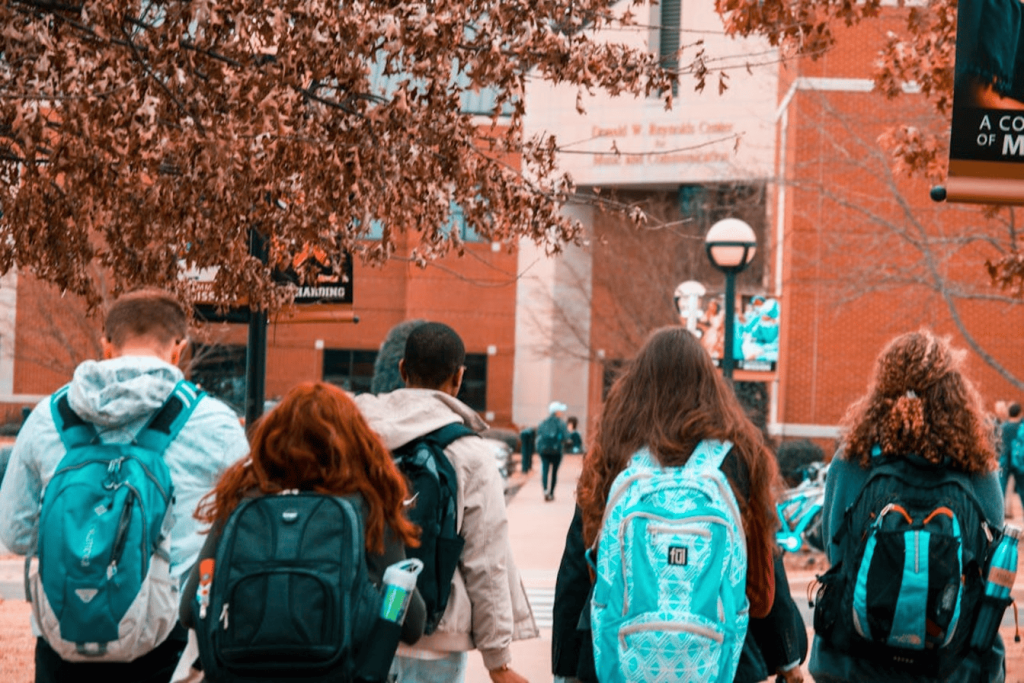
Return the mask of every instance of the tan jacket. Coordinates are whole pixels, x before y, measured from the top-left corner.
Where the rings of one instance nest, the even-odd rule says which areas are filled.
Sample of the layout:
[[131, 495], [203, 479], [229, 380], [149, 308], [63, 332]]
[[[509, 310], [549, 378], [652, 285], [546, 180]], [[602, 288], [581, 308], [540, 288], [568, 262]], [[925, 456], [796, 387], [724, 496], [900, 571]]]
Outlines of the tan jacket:
[[[539, 632], [510, 548], [503, 487], [492, 450], [481, 439], [466, 437], [453, 442], [445, 451], [456, 472], [458, 487], [458, 525], [465, 544], [459, 568], [453, 579], [452, 594], [436, 632], [419, 640], [411, 649], [403, 645], [398, 654], [410, 649], [452, 652], [480, 649], [486, 668], [493, 669], [511, 661], [511, 641], [538, 637]], [[448, 424], [461, 422], [478, 432], [487, 427], [477, 413], [458, 400], [442, 392], [419, 389], [402, 389], [380, 396], [362, 394], [355, 399], [361, 411], [389, 449], [394, 449]]]

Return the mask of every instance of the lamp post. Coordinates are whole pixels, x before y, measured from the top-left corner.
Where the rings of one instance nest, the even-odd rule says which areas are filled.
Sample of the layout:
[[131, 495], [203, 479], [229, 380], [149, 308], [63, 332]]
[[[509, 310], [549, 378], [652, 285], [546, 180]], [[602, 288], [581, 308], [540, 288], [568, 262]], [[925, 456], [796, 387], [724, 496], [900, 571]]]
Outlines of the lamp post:
[[723, 376], [732, 379], [734, 363], [735, 303], [735, 276], [746, 268], [752, 260], [756, 251], [756, 236], [752, 228], [744, 221], [732, 217], [716, 222], [710, 229], [705, 238], [705, 246], [708, 257], [713, 266], [724, 273], [726, 278], [724, 316], [724, 343], [722, 363]]

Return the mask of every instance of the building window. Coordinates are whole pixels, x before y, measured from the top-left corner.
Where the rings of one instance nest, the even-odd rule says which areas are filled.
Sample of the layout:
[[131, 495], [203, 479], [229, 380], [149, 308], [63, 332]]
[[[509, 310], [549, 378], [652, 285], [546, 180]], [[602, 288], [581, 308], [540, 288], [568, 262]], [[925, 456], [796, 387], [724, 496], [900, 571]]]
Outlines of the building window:
[[602, 402], [606, 399], [610, 388], [621, 373], [625, 365], [625, 361], [620, 359], [607, 360], [603, 364], [602, 389]]
[[484, 354], [467, 354], [465, 361], [466, 369], [463, 378], [463, 382], [457, 398], [476, 411], [482, 413], [486, 412], [487, 406], [486, 402], [487, 388], [487, 362], [488, 356]]
[[190, 369], [191, 380], [209, 394], [225, 402], [239, 415], [245, 414], [246, 394], [246, 347], [242, 345], [216, 345], [194, 344]]
[[326, 349], [324, 353], [323, 364], [323, 380], [339, 387], [354, 394], [366, 393], [370, 391], [374, 370], [374, 365], [378, 352], [374, 350]]
[[[659, 48], [660, 63], [663, 68], [678, 74], [679, 64], [680, 35], [681, 23], [681, 0], [661, 0], [660, 4], [661, 10], [661, 15], [659, 35]], [[674, 96], [678, 95], [678, 77], [672, 82], [672, 92]]]

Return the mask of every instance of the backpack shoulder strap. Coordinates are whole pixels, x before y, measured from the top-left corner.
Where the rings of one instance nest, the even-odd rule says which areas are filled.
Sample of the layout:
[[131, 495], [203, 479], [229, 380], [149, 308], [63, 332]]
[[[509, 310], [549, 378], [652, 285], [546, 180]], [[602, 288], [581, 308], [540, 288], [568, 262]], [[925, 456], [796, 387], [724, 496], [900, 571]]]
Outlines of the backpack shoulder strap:
[[436, 445], [440, 447], [442, 451], [455, 441], [460, 438], [467, 436], [479, 436], [476, 432], [461, 422], [456, 422], [445, 426], [423, 437], [426, 440], [430, 440]]
[[728, 441], [704, 440], [697, 445], [684, 467], [696, 470], [719, 470], [726, 456], [732, 447], [732, 443]]
[[183, 379], [178, 382], [163, 405], [154, 415], [136, 437], [136, 444], [161, 454], [176, 437], [189, 419], [198, 403], [207, 394], [192, 383]]
[[68, 450], [95, 442], [98, 438], [98, 433], [94, 425], [84, 420], [71, 409], [67, 396], [69, 385], [66, 385], [52, 395], [50, 403], [51, 413], [58, 433], [64, 446]]

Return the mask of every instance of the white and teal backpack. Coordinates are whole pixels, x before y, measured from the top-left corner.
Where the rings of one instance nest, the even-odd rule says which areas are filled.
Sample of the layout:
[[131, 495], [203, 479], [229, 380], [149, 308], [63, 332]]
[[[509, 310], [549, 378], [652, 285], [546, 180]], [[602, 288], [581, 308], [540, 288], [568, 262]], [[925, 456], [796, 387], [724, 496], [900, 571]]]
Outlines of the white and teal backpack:
[[632, 682], [669, 682], [732, 683], [747, 630], [749, 604], [745, 594], [747, 563], [746, 544], [739, 509], [731, 487], [719, 467], [731, 447], [731, 442], [702, 441], [683, 467], [661, 467], [647, 449], [637, 452], [612, 485], [597, 546], [596, 579], [591, 608], [596, 672], [601, 683]]
[[28, 559], [28, 585], [34, 618], [46, 641], [65, 661], [127, 662], [147, 653], [164, 641], [177, 622], [178, 584], [169, 576], [170, 530], [173, 524], [173, 485], [162, 453], [181, 430], [204, 393], [184, 379], [131, 443], [103, 443], [95, 427], [75, 414], [68, 404], [66, 387], [52, 396], [51, 411], [66, 452], [43, 494], [36, 554]]

